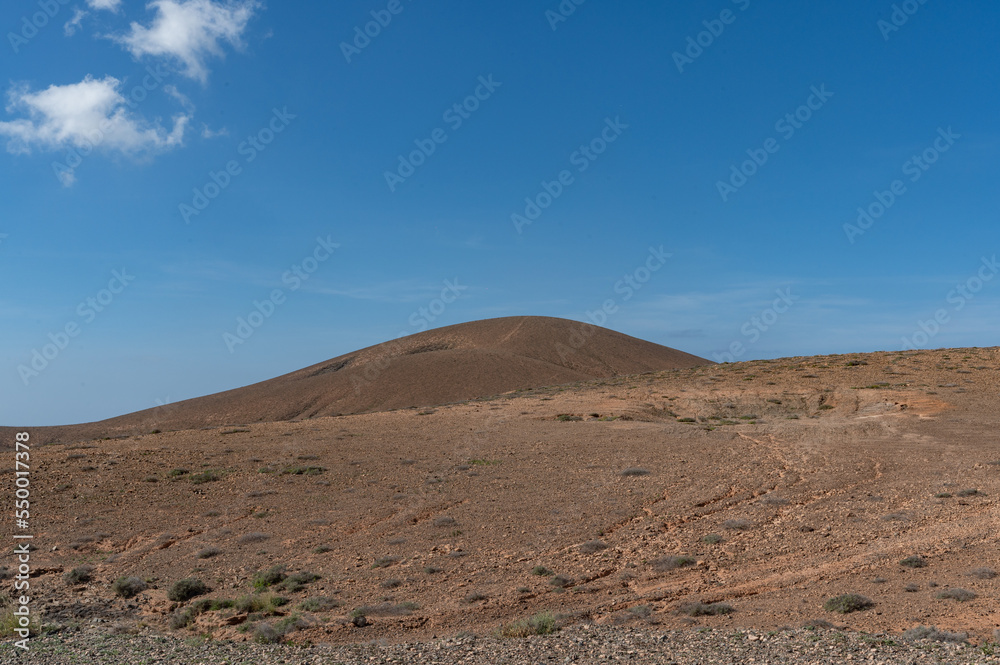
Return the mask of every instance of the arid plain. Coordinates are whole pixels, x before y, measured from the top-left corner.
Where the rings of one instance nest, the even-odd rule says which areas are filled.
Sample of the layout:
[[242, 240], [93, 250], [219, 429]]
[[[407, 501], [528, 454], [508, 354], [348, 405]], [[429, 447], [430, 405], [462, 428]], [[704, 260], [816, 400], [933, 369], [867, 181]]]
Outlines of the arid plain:
[[[127, 631], [149, 627], [169, 633], [241, 640], [279, 629], [286, 640], [320, 642], [413, 641], [468, 632], [482, 634], [547, 611], [561, 625], [587, 621], [610, 625], [775, 629], [824, 621], [854, 630], [897, 633], [921, 625], [969, 633], [972, 641], [986, 641], [998, 627], [1000, 454], [1000, 349], [960, 349], [803, 357], [719, 365], [596, 328], [570, 344], [570, 321], [504, 318], [473, 333], [459, 326], [409, 337], [390, 351], [365, 350], [253, 388], [90, 425], [33, 429], [33, 515], [36, 530], [32, 585], [46, 624], [96, 624]], [[873, 605], [844, 615], [823, 608], [828, 598], [859, 593]], [[337, 374], [344, 397], [315, 408], [326, 387], [294, 388], [313, 376], [329, 382]], [[183, 602], [167, 598], [176, 581], [193, 578], [205, 583], [205, 592]], [[112, 589], [122, 577], [136, 577], [135, 596]], [[382, 360], [361, 382], [349, 378], [374, 357]], [[691, 609], [717, 603], [733, 611], [712, 616]], [[3, 490], [10, 494], [12, 473], [3, 475]], [[255, 393], [264, 422], [253, 417]]]

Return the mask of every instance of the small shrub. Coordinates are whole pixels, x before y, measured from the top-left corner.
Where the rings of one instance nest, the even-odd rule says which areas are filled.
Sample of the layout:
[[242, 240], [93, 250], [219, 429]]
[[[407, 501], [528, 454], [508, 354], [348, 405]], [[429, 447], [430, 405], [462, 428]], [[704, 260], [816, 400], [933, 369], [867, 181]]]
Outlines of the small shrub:
[[803, 629], [813, 631], [821, 629], [832, 629], [837, 627], [835, 625], [823, 619], [814, 619], [803, 623], [802, 627]]
[[713, 603], [691, 602], [680, 605], [677, 610], [677, 613], [693, 617], [727, 615], [735, 611], [733, 607], [725, 603]]
[[650, 564], [656, 572], [667, 572], [675, 569], [694, 565], [696, 561], [694, 558], [686, 556], [665, 556], [651, 561]]
[[592, 540], [584, 543], [579, 546], [579, 551], [584, 554], [593, 554], [608, 549], [608, 545], [600, 540]]
[[175, 630], [179, 630], [188, 626], [195, 620], [195, 613], [189, 609], [185, 609], [183, 610], [179, 610], [173, 613], [170, 618], [170, 627]]
[[910, 593], [919, 591], [920, 588], [918, 584], [913, 583], [909, 583], [904, 587], [904, 591]]
[[381, 557], [375, 560], [371, 567], [374, 569], [388, 567], [399, 561], [401, 557], [393, 556], [387, 556], [385, 557]]
[[960, 588], [951, 588], [937, 593], [935, 597], [939, 599], [951, 599], [960, 602], [965, 602], [976, 598], [977, 596], [974, 592]]
[[112, 585], [113, 592], [118, 596], [124, 598], [131, 598], [146, 589], [146, 584], [141, 578], [133, 576], [121, 576]]
[[209, 588], [200, 580], [196, 578], [186, 578], [174, 583], [169, 590], [167, 596], [169, 600], [177, 602], [184, 602], [190, 599], [208, 592]]
[[702, 540], [706, 543], [711, 544], [718, 544], [724, 541], [722, 536], [718, 534], [707, 534]]
[[573, 578], [563, 575], [556, 575], [551, 578], [550, 583], [552, 585], [559, 588], [566, 588], [572, 586], [574, 582]]
[[221, 553], [221, 551], [218, 547], [210, 546], [200, 550], [196, 552], [195, 556], [200, 559], [205, 559], [214, 557]]
[[582, 417], [576, 415], [568, 414], [558, 414], [556, 419], [563, 422], [574, 421], [582, 421]]
[[751, 526], [751, 522], [746, 519], [738, 518], [740, 519], [727, 519], [722, 523], [722, 527], [729, 530], [746, 530]]
[[191, 476], [191, 480], [192, 484], [202, 484], [220, 480], [219, 476], [214, 471], [207, 471]]
[[168, 474], [171, 477], [177, 477], [183, 475], [189, 474], [190, 472], [189, 470], [181, 468], [176, 468], [171, 470]]
[[964, 643], [967, 638], [967, 634], [963, 633], [955, 633], [938, 629], [934, 626], [919, 626], [906, 630], [902, 635], [903, 639], [908, 641], [929, 640], [927, 641], [945, 642]]
[[452, 517], [448, 516], [443, 516], [436, 518], [433, 522], [434, 527], [445, 527], [455, 525], [456, 521]]
[[489, 597], [479, 592], [472, 592], [463, 597], [463, 603], [470, 604], [481, 601], [485, 600]]
[[288, 576], [280, 585], [287, 591], [293, 593], [300, 591], [306, 585], [320, 579], [319, 575], [306, 571], [302, 571]]
[[652, 613], [652, 607], [649, 605], [641, 605], [628, 608], [628, 613], [638, 618], [648, 618]]
[[247, 594], [236, 600], [233, 607], [240, 613], [258, 613], [266, 615], [270, 615], [276, 612], [278, 607], [286, 605], [288, 601], [286, 598], [272, 594]]
[[282, 470], [281, 474], [292, 475], [318, 475], [323, 473], [327, 470], [323, 467], [317, 466], [291, 466]]
[[555, 632], [555, 616], [550, 612], [546, 611], [535, 615], [529, 618], [501, 626], [498, 631], [499, 637], [512, 638], [523, 638], [532, 635], [546, 635]]
[[64, 578], [67, 583], [73, 585], [82, 584], [88, 582], [92, 579], [92, 575], [94, 567], [90, 565], [82, 565], [71, 570], [64, 575]]
[[541, 565], [537, 565], [531, 569], [531, 575], [542, 576], [549, 576], [554, 575], [553, 571]]
[[373, 616], [404, 616], [409, 614], [413, 611], [419, 609], [419, 604], [412, 602], [405, 602], [394, 604], [388, 602], [384, 602], [373, 606], [363, 606], [355, 609], [350, 613], [351, 618]]
[[227, 599], [212, 599], [204, 598], [193, 602], [189, 608], [197, 614], [235, 607], [235, 601]]
[[380, 583], [381, 588], [391, 589], [396, 588], [402, 585], [402, 581], [396, 578], [390, 578], [392, 579], [385, 580]]
[[334, 549], [327, 545], [320, 545], [313, 549], [313, 553], [322, 554], [333, 550]]
[[870, 599], [859, 594], [844, 594], [828, 599], [823, 606], [825, 610], [844, 614], [867, 609], [873, 607], [875, 603]]
[[635, 467], [625, 468], [620, 474], [625, 477], [636, 477], [650, 475], [651, 472], [647, 469]]
[[441, 569], [436, 567], [430, 566], [426, 566], [421, 570], [426, 574], [435, 574], [443, 571]]
[[953, 494], [946, 492], [942, 492], [934, 495], [935, 498], [941, 498], [939, 499], [948, 498], [952, 498]]
[[284, 633], [273, 625], [266, 622], [261, 622], [254, 628], [254, 641], [263, 644], [273, 644], [281, 642], [284, 637]]
[[987, 567], [980, 567], [968, 571], [967, 575], [980, 579], [986, 580], [995, 578], [998, 575], [994, 569]]
[[922, 568], [928, 566], [926, 561], [922, 556], [914, 555], [905, 558], [898, 563], [903, 566], [911, 568]]
[[265, 571], [260, 571], [256, 573], [252, 579], [251, 585], [256, 590], [262, 590], [279, 583], [285, 580], [287, 576], [284, 571], [284, 567], [280, 565], [276, 565]]

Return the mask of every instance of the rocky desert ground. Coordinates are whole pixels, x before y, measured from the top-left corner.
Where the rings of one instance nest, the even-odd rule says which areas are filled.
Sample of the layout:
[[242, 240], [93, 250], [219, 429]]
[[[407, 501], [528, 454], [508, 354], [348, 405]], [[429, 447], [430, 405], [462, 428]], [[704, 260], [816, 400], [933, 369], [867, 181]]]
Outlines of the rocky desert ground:
[[[676, 368], [532, 387], [445, 404], [433, 400], [394, 410], [184, 428], [93, 436], [96, 427], [36, 429], [32, 483], [35, 533], [31, 585], [46, 635], [34, 639], [40, 662], [752, 662], [993, 662], [1000, 566], [997, 499], [1000, 495], [1000, 348], [979, 348], [792, 358], [719, 365], [682, 362]], [[425, 382], [436, 381], [426, 368], [455, 359], [446, 348], [421, 352]], [[0, 650], [3, 659], [26, 658], [7, 643]], [[165, 419], [182, 423], [186, 406], [178, 405]], [[2, 475], [5, 496], [13, 493], [13, 474]]]

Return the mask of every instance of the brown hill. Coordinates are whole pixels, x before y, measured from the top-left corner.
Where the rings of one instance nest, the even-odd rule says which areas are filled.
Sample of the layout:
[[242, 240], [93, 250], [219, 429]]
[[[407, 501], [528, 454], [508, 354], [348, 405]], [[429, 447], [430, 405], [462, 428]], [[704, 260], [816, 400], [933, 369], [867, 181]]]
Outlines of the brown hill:
[[280, 421], [438, 405], [474, 399], [522, 389], [660, 370], [687, 368], [711, 363], [706, 360], [683, 352], [592, 325], [557, 318], [525, 316], [483, 320], [434, 329], [370, 347], [260, 383], [97, 422], [71, 426], [34, 429], [36, 439], [47, 441], [133, 434], [155, 430], [182, 430], [224, 425]]

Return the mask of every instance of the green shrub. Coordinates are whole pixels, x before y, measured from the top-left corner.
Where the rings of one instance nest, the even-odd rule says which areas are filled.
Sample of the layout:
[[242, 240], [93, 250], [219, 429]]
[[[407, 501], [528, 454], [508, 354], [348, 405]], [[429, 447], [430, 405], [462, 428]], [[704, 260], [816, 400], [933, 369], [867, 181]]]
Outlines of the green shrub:
[[541, 565], [537, 565], [531, 569], [531, 575], [542, 576], [549, 576], [554, 575], [553, 571]]
[[276, 565], [265, 571], [260, 571], [256, 573], [252, 579], [251, 585], [255, 590], [259, 591], [284, 581], [287, 577], [284, 571], [284, 567], [280, 565]]
[[174, 583], [169, 590], [167, 596], [169, 600], [177, 602], [184, 602], [190, 599], [208, 592], [209, 588], [200, 580], [196, 578], [185, 578]]
[[282, 470], [281, 474], [292, 475], [318, 475], [324, 473], [326, 469], [320, 466], [290, 466]]
[[844, 614], [867, 609], [873, 607], [875, 603], [870, 599], [859, 594], [844, 594], [828, 599], [823, 606], [825, 610]]
[[304, 571], [287, 576], [281, 583], [281, 586], [290, 593], [294, 593], [300, 590], [306, 585], [320, 579], [320, 576], [310, 572]]
[[219, 476], [214, 471], [205, 471], [201, 473], [191, 476], [191, 482], [194, 484], [202, 484], [219, 480]]
[[650, 566], [657, 572], [667, 572], [676, 569], [694, 565], [697, 561], [693, 558], [688, 556], [666, 556], [655, 559], [650, 562]]
[[88, 582], [92, 579], [92, 574], [94, 570], [93, 566], [87, 564], [74, 568], [65, 574], [64, 578], [67, 583], [73, 585], [82, 584]]
[[112, 585], [113, 592], [120, 597], [125, 598], [131, 598], [146, 589], [146, 584], [141, 578], [133, 576], [121, 576]]
[[922, 568], [928, 566], [926, 561], [922, 556], [914, 555], [905, 558], [898, 563], [903, 566], [913, 568]]
[[909, 641], [926, 640], [940, 642], [945, 642], [964, 643], [967, 639], [967, 634], [963, 633], [956, 633], [940, 630], [933, 626], [919, 626], [906, 630], [902, 635], [903, 639]]
[[306, 599], [298, 605], [299, 609], [310, 612], [318, 612], [330, 610], [343, 605], [343, 601], [330, 597], [318, 597]]
[[554, 615], [550, 612], [544, 611], [533, 616], [522, 620], [501, 626], [498, 631], [499, 637], [512, 638], [523, 638], [532, 635], [546, 635], [555, 632], [556, 628], [556, 623]]
[[936, 594], [936, 598], [941, 599], [951, 599], [960, 602], [965, 602], [976, 598], [977, 596], [974, 592], [960, 588], [952, 588], [940, 592]]
[[586, 554], [593, 554], [608, 549], [609, 546], [601, 540], [593, 540], [582, 543], [578, 548], [581, 553]]

